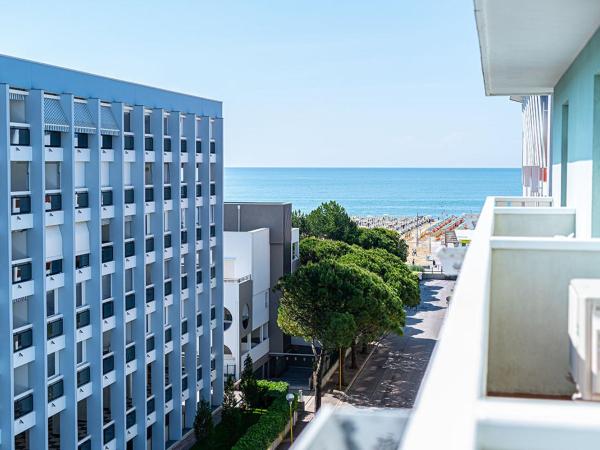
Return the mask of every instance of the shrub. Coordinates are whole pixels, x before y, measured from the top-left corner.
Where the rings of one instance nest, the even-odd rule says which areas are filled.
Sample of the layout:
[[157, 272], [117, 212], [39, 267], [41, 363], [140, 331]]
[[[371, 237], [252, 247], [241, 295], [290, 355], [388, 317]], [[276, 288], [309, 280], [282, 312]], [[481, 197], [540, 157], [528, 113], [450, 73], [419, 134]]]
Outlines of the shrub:
[[245, 359], [240, 381], [240, 389], [244, 408], [258, 407], [260, 400], [260, 393], [256, 379], [254, 375], [253, 362], [249, 354], [248, 354]]
[[[274, 382], [260, 379], [257, 383], [260, 390], [265, 397], [265, 401], [272, 397], [272, 403], [256, 424], [252, 425], [233, 447], [232, 450], [254, 450], [267, 448], [278, 436], [284, 429], [289, 420], [290, 416], [289, 405], [287, 401], [286, 396], [288, 389], [288, 384], [284, 382]], [[295, 397], [292, 407], [295, 410], [297, 406], [297, 397]]]
[[212, 417], [212, 411], [209, 403], [205, 400], [201, 400], [196, 412], [195, 418], [193, 426], [196, 439], [198, 441], [208, 438], [212, 434], [214, 430], [213, 422]]

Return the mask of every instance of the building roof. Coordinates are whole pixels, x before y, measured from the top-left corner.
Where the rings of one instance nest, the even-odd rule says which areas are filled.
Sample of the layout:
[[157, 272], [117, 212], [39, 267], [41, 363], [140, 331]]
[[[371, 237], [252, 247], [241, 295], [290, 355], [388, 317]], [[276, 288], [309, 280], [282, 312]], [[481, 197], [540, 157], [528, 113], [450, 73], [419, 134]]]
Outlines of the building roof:
[[475, 16], [478, 31], [485, 91], [487, 95], [517, 95], [550, 94], [557, 83], [579, 53], [600, 26], [600, 1], [596, 0], [474, 0]]

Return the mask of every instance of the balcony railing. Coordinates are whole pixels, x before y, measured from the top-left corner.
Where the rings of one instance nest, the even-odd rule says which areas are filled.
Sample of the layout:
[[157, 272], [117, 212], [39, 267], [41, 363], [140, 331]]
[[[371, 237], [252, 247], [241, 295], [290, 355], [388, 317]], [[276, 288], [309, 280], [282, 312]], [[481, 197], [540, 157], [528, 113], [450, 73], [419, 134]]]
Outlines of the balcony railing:
[[155, 300], [154, 289], [154, 287], [150, 287], [146, 288], [146, 304]]
[[196, 197], [201, 197], [202, 195], [202, 185], [200, 184], [196, 184]]
[[187, 140], [186, 140], [182, 138], [181, 141], [181, 152], [183, 153], [187, 153]]
[[131, 345], [127, 347], [125, 352], [126, 356], [126, 362], [130, 362], [134, 360], [135, 358], [135, 345]]
[[48, 276], [56, 275], [63, 272], [63, 260], [61, 259], [55, 259], [57, 260], [47, 261], [46, 264], [46, 269], [45, 273], [47, 277]]
[[135, 294], [133, 293], [129, 293], [131, 294], [127, 294], [125, 298], [125, 306], [126, 310], [130, 310], [134, 308], [135, 308]]
[[215, 154], [216, 152], [216, 142], [211, 140], [210, 145], [210, 152], [211, 154]]
[[112, 190], [101, 191], [101, 206], [112, 206], [113, 204], [113, 194]]
[[196, 240], [202, 240], [202, 229], [200, 228], [196, 228]]
[[155, 341], [154, 336], [150, 336], [152, 337], [147, 338], [146, 343], [146, 351], [149, 352], [154, 350], [155, 348]]
[[101, 149], [104, 150], [108, 150], [113, 149], [113, 136], [111, 135], [102, 135], [101, 140]]
[[31, 197], [28, 195], [21, 196], [13, 196], [11, 200], [11, 214], [14, 215], [23, 214], [27, 214], [31, 213]]
[[181, 331], [182, 335], [187, 333], [188, 331], [188, 324], [187, 319], [186, 319], [182, 321], [181, 327]]
[[131, 257], [135, 255], [135, 242], [133, 241], [127, 241], [129, 242], [125, 242], [125, 249], [124, 247], [125, 253], [125, 257]]
[[170, 152], [172, 151], [171, 140], [169, 137], [165, 137], [164, 140], [164, 151], [166, 152]]
[[148, 188], [145, 188], [145, 201], [148, 202], [153, 202], [154, 200], [154, 189], [150, 187], [146, 187]]
[[90, 255], [88, 254], [83, 254], [81, 255], [77, 255], [75, 259], [75, 263], [76, 269], [82, 269], [86, 267], [89, 267], [90, 263]]
[[91, 381], [91, 371], [90, 366], [86, 366], [85, 368], [78, 370], [77, 375], [77, 387], [79, 387], [83, 386]]
[[186, 230], [182, 230], [181, 233], [181, 244], [186, 244], [188, 241], [188, 237], [187, 232]]
[[216, 226], [214, 225], [210, 225], [210, 236], [211, 238], [216, 237]]
[[110, 246], [106, 246], [102, 247], [102, 263], [106, 263], [110, 262], [114, 260], [113, 245], [108, 245]]
[[173, 294], [172, 293], [172, 281], [168, 281], [164, 283], [164, 294], [165, 296]]
[[103, 319], [107, 319], [114, 316], [114, 303], [111, 299], [111, 301], [107, 301], [102, 303], [102, 317]]
[[114, 355], [110, 355], [103, 358], [103, 373], [104, 375], [114, 370]]
[[103, 444], [107, 444], [115, 439], [115, 424], [113, 423], [104, 428], [103, 433]]
[[171, 401], [173, 397], [172, 392], [172, 386], [169, 386], [165, 391], [165, 402], [167, 402]]
[[201, 284], [203, 281], [203, 277], [202, 272], [201, 270], [196, 272], [196, 284]]
[[148, 151], [154, 151], [154, 141], [153, 137], [145, 137], [145, 141], [144, 139], [145, 145], [145, 150]]
[[134, 136], [130, 135], [124, 135], [124, 149], [130, 151], [130, 150], [134, 150]]
[[124, 191], [125, 197], [125, 204], [133, 204], [135, 201], [134, 190], [132, 189], [127, 189]]
[[14, 402], [14, 416], [16, 420], [32, 412], [33, 410], [33, 394], [29, 394], [24, 397], [19, 399]]
[[200, 313], [198, 313], [196, 317], [196, 327], [198, 328], [202, 326], [202, 314]]
[[187, 185], [181, 185], [180, 194], [181, 192], [181, 198], [187, 198], [188, 194]]
[[214, 182], [211, 182], [210, 185], [210, 194], [211, 196], [215, 196], [216, 194], [216, 186]]
[[32, 328], [28, 328], [28, 329], [18, 332], [13, 335], [13, 351], [15, 352], [23, 350], [32, 346], [33, 344], [33, 335]]
[[167, 343], [172, 342], [172, 328], [170, 327], [166, 329], [164, 333], [165, 333], [165, 342]]
[[32, 278], [32, 266], [31, 262], [26, 262], [19, 264], [13, 265], [12, 270], [12, 283], [15, 284], [30, 281]]
[[90, 310], [89, 308], [84, 310], [76, 313], [76, 323], [77, 329], [79, 329], [87, 326], [90, 325]]
[[181, 277], [181, 289], [183, 290], [188, 288], [188, 279], [187, 275]]
[[30, 136], [30, 132], [29, 128], [11, 127], [10, 130], [10, 145], [17, 146], [31, 146]]
[[188, 389], [188, 378], [186, 374], [182, 379], [182, 391], [184, 391]]
[[172, 246], [172, 238], [171, 234], [165, 234], [164, 237], [164, 247], [167, 248], [171, 248]]
[[62, 209], [62, 195], [59, 193], [55, 193], [51, 194], [45, 194], [45, 211], [50, 212], [57, 211]]
[[153, 413], [154, 411], [155, 413], [155, 401], [154, 397], [153, 397], [148, 400], [147, 401], [147, 413], [148, 415]]
[[165, 186], [164, 189], [164, 200], [171, 200], [172, 198], [172, 194], [171, 187], [169, 186]]
[[211, 321], [216, 319], [216, 310], [214, 306], [212, 308], [211, 306], [210, 315]]
[[88, 208], [89, 206], [89, 196], [88, 192], [77, 192], [75, 195], [75, 207], [78, 208]]
[[202, 152], [202, 141], [198, 140], [196, 142], [196, 153], [201, 154]]
[[48, 402], [54, 401], [64, 395], [64, 383], [62, 379], [60, 379], [60, 380], [48, 386]]
[[136, 412], [134, 411], [130, 411], [132, 412], [127, 413], [126, 418], [126, 428], [128, 429], [132, 427], [136, 424]]
[[203, 379], [202, 372], [202, 367], [198, 367], [196, 371], [197, 379], [197, 381], [201, 381]]
[[216, 267], [214, 266], [213, 265], [210, 269], [210, 273], [211, 279], [217, 278], [216, 277]]
[[64, 319], [60, 318], [47, 323], [47, 338], [50, 339], [55, 338], [62, 335], [63, 333], [63, 320]]
[[145, 242], [145, 251], [147, 252], [151, 252], [155, 250], [154, 243], [154, 238], [152, 237], [148, 238], [147, 238]]

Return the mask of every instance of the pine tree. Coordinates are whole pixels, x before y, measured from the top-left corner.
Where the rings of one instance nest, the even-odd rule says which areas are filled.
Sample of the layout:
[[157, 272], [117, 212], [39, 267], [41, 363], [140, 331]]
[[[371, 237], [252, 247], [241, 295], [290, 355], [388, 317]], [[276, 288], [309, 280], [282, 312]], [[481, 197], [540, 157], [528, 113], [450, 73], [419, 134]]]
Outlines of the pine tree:
[[221, 415], [223, 424], [231, 430], [235, 430], [239, 424], [239, 420], [241, 419], [239, 407], [237, 409], [237, 401], [235, 395], [235, 389], [233, 379], [232, 377], [228, 377], [225, 384], [224, 395], [222, 406], [222, 411]]
[[254, 375], [253, 362], [249, 354], [247, 355], [244, 362], [244, 367], [241, 375], [240, 388], [242, 395], [242, 400], [245, 408], [250, 408], [258, 406], [259, 400], [259, 390], [257, 381]]

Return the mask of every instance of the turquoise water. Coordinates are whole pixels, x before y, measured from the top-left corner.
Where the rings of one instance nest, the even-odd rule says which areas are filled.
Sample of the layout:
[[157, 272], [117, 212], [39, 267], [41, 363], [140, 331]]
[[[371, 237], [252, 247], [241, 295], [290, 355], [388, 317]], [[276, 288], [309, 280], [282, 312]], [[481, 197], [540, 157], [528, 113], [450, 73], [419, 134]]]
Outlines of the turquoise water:
[[520, 169], [470, 169], [382, 168], [225, 168], [225, 201], [266, 201], [291, 202], [294, 209], [309, 211], [324, 201], [335, 200], [342, 204], [351, 215], [388, 215], [392, 216], [425, 215], [441, 216], [454, 214], [479, 212], [486, 197], [492, 195], [521, 195]]

